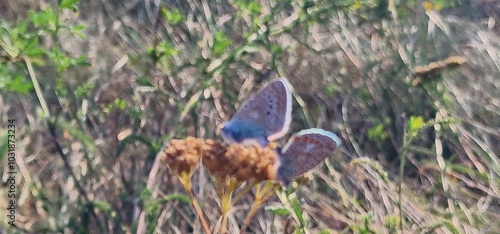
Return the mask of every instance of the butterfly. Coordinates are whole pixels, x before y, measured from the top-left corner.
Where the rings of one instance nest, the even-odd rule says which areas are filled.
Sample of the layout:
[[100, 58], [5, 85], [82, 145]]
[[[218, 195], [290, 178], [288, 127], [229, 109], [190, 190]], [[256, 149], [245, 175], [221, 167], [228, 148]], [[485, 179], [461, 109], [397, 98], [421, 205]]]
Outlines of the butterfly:
[[287, 186], [294, 178], [299, 176], [310, 170], [316, 166], [333, 152], [337, 148], [341, 145], [341, 141], [337, 135], [325, 130], [317, 128], [310, 128], [312, 129], [303, 130], [296, 133], [292, 136], [284, 147], [278, 151], [277, 178]]
[[292, 102], [292, 97], [288, 81], [284, 78], [280, 78], [270, 82], [257, 92], [251, 96], [240, 106], [238, 110], [230, 120], [224, 123], [220, 130], [222, 137], [229, 143], [257, 144], [263, 147], [267, 146], [271, 142], [285, 135], [289, 128], [291, 120]]

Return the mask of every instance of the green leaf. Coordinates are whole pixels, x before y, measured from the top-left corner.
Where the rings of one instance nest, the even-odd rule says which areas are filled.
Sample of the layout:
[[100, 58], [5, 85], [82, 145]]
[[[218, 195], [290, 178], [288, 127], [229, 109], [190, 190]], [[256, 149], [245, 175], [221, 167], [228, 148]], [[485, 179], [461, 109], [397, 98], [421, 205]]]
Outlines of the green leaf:
[[30, 56], [39, 56], [43, 54], [43, 50], [39, 48], [39, 41], [38, 36], [30, 33], [26, 32], [28, 23], [24, 22], [18, 22], [15, 27], [11, 29], [8, 25], [4, 24], [0, 24], [0, 47], [4, 49], [8, 54], [12, 58], [16, 58], [26, 54]]
[[178, 50], [176, 50], [173, 44], [169, 42], [165, 41], [160, 43], [157, 48], [157, 56], [160, 57], [164, 57], [169, 58], [178, 54]]
[[153, 87], [155, 87], [148, 78], [144, 77], [139, 77], [136, 81], [136, 83], [142, 86]]
[[127, 102], [125, 100], [121, 99], [115, 99], [114, 102], [116, 107], [118, 107], [120, 109], [125, 109], [123, 108], [127, 107]]
[[290, 213], [287, 209], [283, 207], [270, 206], [266, 207], [267, 208], [265, 209], [269, 211], [276, 215], [282, 216], [286, 216], [290, 215]]
[[277, 55], [281, 55], [283, 52], [283, 48], [281, 46], [273, 44], [271, 48], [271, 53], [276, 56]]
[[252, 0], [236, 0], [235, 3], [238, 7], [240, 10], [249, 12], [251, 16], [257, 15], [262, 13], [262, 10], [263, 6], [259, 2]]
[[110, 204], [104, 201], [98, 200], [93, 200], [92, 203], [92, 205], [105, 213], [110, 214], [113, 210]]
[[75, 90], [75, 95], [78, 97], [86, 97], [90, 96], [91, 91], [93, 90], [95, 86], [95, 82], [87, 82], [77, 86], [76, 92]]
[[179, 201], [184, 203], [189, 204], [191, 203], [188, 196], [180, 193], [174, 193], [169, 195], [165, 197], [164, 196], [164, 201]]
[[28, 14], [31, 21], [32, 23], [33, 21], [34, 26], [37, 28], [41, 27], [42, 25], [46, 25], [48, 21], [46, 16], [44, 12], [37, 12], [39, 13], [30, 10]]
[[12, 38], [14, 37], [13, 32], [15, 30], [11, 29], [9, 25], [5, 22], [4, 21], [0, 21], [0, 48], [1, 48], [6, 52], [7, 52], [9, 56], [14, 58], [18, 56], [19, 52], [19, 49], [13, 45]]
[[16, 29], [19, 31], [17, 32], [25, 33], [27, 31], [28, 27], [29, 26], [28, 21], [21, 21], [16, 24]]
[[61, 51], [57, 48], [53, 48], [53, 50], [46, 53], [56, 66], [58, 72], [62, 72], [67, 70], [72, 67], [79, 65], [89, 65], [89, 63], [86, 59], [86, 55], [81, 55], [80, 57], [76, 58], [72, 58], [70, 57], [62, 51]]
[[78, 1], [80, 0], [61, 0], [59, 6], [62, 9], [68, 9], [74, 11], [74, 12], [77, 11], [76, 3], [80, 2]]
[[161, 10], [162, 14], [167, 22], [168, 22], [172, 25], [176, 25], [180, 23], [183, 18], [183, 17], [179, 10], [177, 10], [171, 11], [165, 8], [162, 8]]
[[20, 75], [16, 77], [9, 86], [11, 91], [14, 92], [22, 94], [25, 94], [34, 89], [32, 82], [28, 81], [27, 81]]
[[259, 2], [253, 1], [251, 2], [247, 5], [247, 9], [249, 10], [252, 15], [259, 14], [262, 12], [262, 8], [263, 8], [261, 4]]
[[55, 31], [57, 27], [58, 23], [58, 15], [54, 12], [52, 8], [46, 8], [45, 10], [38, 12], [31, 11], [29, 12], [29, 16], [31, 20], [36, 28], [42, 30], [38, 33], [41, 33], [45, 30], [51, 33]]
[[[20, 94], [25, 94], [29, 92], [34, 89], [32, 82], [30, 81], [25, 80], [23, 76], [19, 74], [12, 79], [12, 80], [6, 84], [6, 87], [9, 91]], [[1, 89], [1, 85], [0, 83], [0, 87]]]
[[86, 36], [84, 32], [82, 31], [86, 28], [83, 25], [79, 24], [80, 25], [71, 26], [70, 29], [71, 32], [78, 36], [82, 39], [86, 39]]
[[31, 38], [24, 42], [27, 44], [22, 48], [19, 49], [23, 50], [24, 54], [28, 55], [30, 57], [38, 57], [43, 55], [44, 54], [44, 50], [43, 49], [39, 47], [39, 43], [38, 38], [34, 38]]
[[385, 129], [384, 125], [379, 123], [373, 128], [368, 129], [368, 137], [370, 140], [377, 141], [383, 141], [387, 139], [388, 138], [388, 134], [385, 130]]
[[214, 44], [214, 53], [217, 54], [223, 54], [228, 46], [231, 45], [231, 42], [223, 31], [219, 31], [215, 33]]
[[418, 129], [420, 129], [424, 124], [424, 120], [422, 116], [411, 116], [409, 121], [408, 124], [408, 132], [412, 135], [414, 135]]
[[84, 54], [75, 59], [72, 59], [72, 65], [75, 66], [89, 66], [91, 65], [89, 61], [87, 59], [86, 55]]
[[302, 205], [300, 201], [298, 200], [294, 200], [292, 203], [292, 207], [294, 212], [298, 218], [300, 223], [300, 227], [304, 227], [305, 226], [305, 222], [304, 219], [301, 205]]
[[328, 84], [325, 89], [325, 93], [330, 97], [334, 97], [335, 94], [339, 92], [339, 87], [337, 85], [333, 84]]

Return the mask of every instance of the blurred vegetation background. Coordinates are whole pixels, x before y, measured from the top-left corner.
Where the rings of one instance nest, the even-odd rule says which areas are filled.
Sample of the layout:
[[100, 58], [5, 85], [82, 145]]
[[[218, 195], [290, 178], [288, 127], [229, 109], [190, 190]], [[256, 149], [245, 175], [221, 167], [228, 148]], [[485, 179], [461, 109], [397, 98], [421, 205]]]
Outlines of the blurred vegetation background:
[[[276, 77], [287, 77], [294, 88], [293, 120], [290, 133], [316, 126], [337, 133], [343, 140], [342, 147], [309, 175], [307, 182], [297, 183], [266, 202], [246, 231], [254, 233], [495, 233], [500, 229], [500, 3], [494, 0], [435, 0], [431, 1], [353, 0], [323, 1], [319, 0], [269, 1], [247, 0], [217, 1], [138, 1], [67, 0], [53, 1], [0, 1], [0, 139], [0, 158], [6, 167], [7, 120], [16, 119], [18, 181], [16, 227], [9, 226], [6, 215], [0, 215], [0, 233], [201, 233], [202, 229], [179, 182], [156, 156], [165, 140], [190, 136], [222, 140], [216, 133], [217, 124], [230, 118], [242, 101], [265, 82]], [[200, 166], [192, 179], [193, 189], [211, 226], [215, 231], [220, 215], [213, 184], [206, 170]], [[251, 194], [234, 207], [229, 220], [229, 233], [237, 233], [252, 199]], [[8, 204], [6, 186], [1, 186], [0, 205], [3, 214]], [[2, 168], [2, 180], [5, 185], [7, 169]]]

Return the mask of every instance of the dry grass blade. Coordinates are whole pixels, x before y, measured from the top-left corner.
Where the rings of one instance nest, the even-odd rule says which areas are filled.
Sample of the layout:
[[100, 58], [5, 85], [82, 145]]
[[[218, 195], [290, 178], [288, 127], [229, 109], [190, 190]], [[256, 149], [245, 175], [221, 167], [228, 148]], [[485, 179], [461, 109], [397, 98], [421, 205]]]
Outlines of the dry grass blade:
[[[15, 193], [1, 189], [0, 208], [7, 209], [12, 201], [16, 202], [16, 227], [9, 225], [5, 215], [0, 232], [16, 233], [73, 232], [146, 233], [232, 232], [275, 233], [303, 232], [308, 233], [342, 232], [367, 233], [494, 233], [499, 230], [500, 190], [500, 4], [494, 0], [448, 1], [253, 1], [219, 1], [217, 5], [207, 1], [26, 1], [0, 1], [0, 132], [0, 157], [15, 152], [1, 172], [7, 182], [10, 168], [16, 170]], [[226, 145], [205, 139], [218, 139], [216, 123], [234, 113], [248, 93], [269, 80], [285, 76], [294, 87], [291, 132], [312, 127], [324, 128], [343, 137], [342, 150], [274, 197], [275, 188], [267, 183], [275, 178], [275, 152], [256, 148]], [[14, 121], [16, 133], [8, 131]], [[8, 141], [14, 134], [15, 144]], [[14, 193], [17, 200], [8, 199]], [[285, 138], [276, 145], [284, 145]]]

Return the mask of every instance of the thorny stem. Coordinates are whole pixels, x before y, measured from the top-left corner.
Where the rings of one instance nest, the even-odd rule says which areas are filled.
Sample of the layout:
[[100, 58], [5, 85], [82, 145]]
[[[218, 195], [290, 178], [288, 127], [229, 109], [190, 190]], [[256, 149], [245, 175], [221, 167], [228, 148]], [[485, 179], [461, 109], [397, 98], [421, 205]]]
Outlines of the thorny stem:
[[181, 175], [177, 175], [180, 181], [183, 185], [188, 195], [192, 205], [202, 225], [202, 227], [204, 231], [204, 233], [211, 233], [211, 231], [207, 222], [204, 217], [201, 209], [197, 200], [196, 200], [192, 191], [191, 185], [190, 181], [191, 175], [190, 173], [182, 173]]

